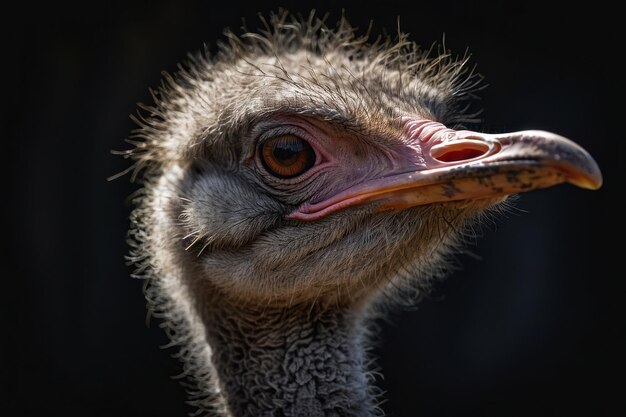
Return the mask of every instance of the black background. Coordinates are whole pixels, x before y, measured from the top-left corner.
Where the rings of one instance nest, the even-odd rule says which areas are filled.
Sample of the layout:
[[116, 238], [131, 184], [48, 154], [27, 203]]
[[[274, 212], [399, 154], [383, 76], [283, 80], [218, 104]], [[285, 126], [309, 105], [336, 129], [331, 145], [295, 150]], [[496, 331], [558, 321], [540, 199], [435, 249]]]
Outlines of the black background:
[[582, 7], [537, 2], [415, 1], [406, 6], [393, 1], [326, 4], [322, 2], [257, 2], [251, 5], [230, 0], [226, 2], [154, 2], [119, 4], [100, 2], [71, 6], [52, 2], [44, 7], [22, 3], [17, 12], [4, 11], [5, 43], [2, 66], [10, 72], [2, 79], [3, 117], [2, 153], [4, 170], [5, 243], [2, 282], [2, 384], [0, 412], [3, 416], [180, 416], [189, 412], [180, 383], [171, 378], [180, 371], [172, 350], [159, 348], [168, 341], [154, 319], [148, 327], [140, 281], [131, 279], [125, 261], [129, 206], [124, 200], [135, 188], [126, 177], [109, 183], [105, 179], [127, 167], [127, 162], [108, 153], [112, 149], [125, 149], [124, 140], [133, 126], [128, 117], [139, 101], [150, 102], [148, 88], [159, 84], [161, 70], [174, 71], [178, 62], [207, 43], [213, 51], [224, 27], [239, 28], [243, 16], [252, 30], [258, 26], [255, 13], [276, 10], [281, 5], [306, 15], [311, 8], [331, 12], [330, 23], [344, 10], [352, 23], [364, 30], [373, 18], [375, 34], [385, 27], [394, 34], [399, 15], [402, 29], [426, 48], [445, 37], [446, 47], [461, 55], [467, 48], [489, 86], [482, 93], [483, 129], [492, 132], [537, 128], [557, 132], [582, 144], [596, 158], [605, 175], [605, 186], [595, 193], [564, 185], [523, 195], [517, 204], [518, 209], [483, 229], [485, 234], [469, 247], [476, 256], [459, 255], [459, 268], [413, 311], [394, 315], [382, 328], [376, 352], [385, 377], [379, 384], [388, 391], [383, 408], [390, 416], [519, 416], [624, 415], [624, 379], [623, 239], [610, 243], [609, 236], [622, 237], [624, 220], [617, 198], [624, 180], [623, 71], [617, 63], [624, 55], [619, 42], [624, 26], [617, 12], [597, 2], [585, 2]]

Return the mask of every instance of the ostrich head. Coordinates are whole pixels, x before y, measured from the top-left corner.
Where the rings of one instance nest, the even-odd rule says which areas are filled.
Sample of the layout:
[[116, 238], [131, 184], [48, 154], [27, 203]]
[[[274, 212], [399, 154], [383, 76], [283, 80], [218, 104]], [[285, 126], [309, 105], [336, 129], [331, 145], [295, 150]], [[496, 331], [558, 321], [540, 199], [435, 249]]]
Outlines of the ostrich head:
[[141, 174], [144, 186], [132, 219], [133, 254], [139, 273], [151, 281], [146, 295], [175, 343], [181, 346], [186, 371], [198, 387], [190, 390], [194, 404], [209, 415], [364, 416], [375, 414], [375, 396], [367, 378], [368, 364], [363, 350], [366, 319], [380, 300], [394, 298], [398, 289], [419, 290], [445, 266], [444, 256], [454, 245], [464, 227], [506, 200], [508, 195], [567, 182], [592, 190], [601, 186], [601, 173], [592, 158], [581, 148], [563, 137], [539, 130], [487, 135], [463, 129], [474, 118], [465, 111], [477, 79], [465, 69], [464, 62], [442, 55], [432, 57], [401, 35], [398, 40], [367, 43], [342, 19], [333, 31], [312, 16], [306, 21], [281, 14], [272, 17], [264, 31], [237, 36], [227, 33], [229, 41], [214, 59], [198, 56], [175, 77], [167, 76], [163, 87], [154, 93], [155, 107], [146, 107], [129, 156], [135, 159], [135, 174]]

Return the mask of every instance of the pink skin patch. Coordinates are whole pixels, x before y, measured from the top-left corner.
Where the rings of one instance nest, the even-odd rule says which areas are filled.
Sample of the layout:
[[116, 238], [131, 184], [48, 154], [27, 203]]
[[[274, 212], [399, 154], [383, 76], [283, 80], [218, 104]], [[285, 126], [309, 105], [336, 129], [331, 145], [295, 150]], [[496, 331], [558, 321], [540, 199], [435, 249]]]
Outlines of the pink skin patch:
[[477, 136], [475, 132], [452, 130], [440, 123], [425, 119], [417, 119], [405, 117], [403, 136], [401, 142], [407, 147], [406, 154], [412, 154], [410, 166], [404, 158], [392, 161], [394, 169], [390, 176], [384, 176], [350, 187], [328, 199], [314, 204], [304, 204], [287, 217], [294, 219], [308, 221], [323, 217], [335, 211], [369, 201], [377, 195], [386, 193], [390, 187], [396, 189], [406, 187], [407, 173], [423, 171], [449, 166], [454, 166], [482, 156], [498, 147], [494, 144], [490, 145], [474, 139], [465, 139], [459, 136]]

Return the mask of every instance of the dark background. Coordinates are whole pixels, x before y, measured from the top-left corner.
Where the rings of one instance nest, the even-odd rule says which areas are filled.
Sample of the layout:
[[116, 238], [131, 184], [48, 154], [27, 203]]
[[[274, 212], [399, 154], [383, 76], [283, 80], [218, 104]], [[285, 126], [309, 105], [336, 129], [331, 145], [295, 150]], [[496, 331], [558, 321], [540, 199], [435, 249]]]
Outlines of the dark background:
[[566, 185], [522, 195], [514, 211], [488, 227], [470, 250], [477, 256], [458, 256], [461, 266], [413, 311], [395, 315], [383, 326], [376, 354], [385, 377], [379, 384], [388, 391], [383, 408], [390, 416], [520, 416], [623, 415], [624, 377], [623, 240], [610, 243], [609, 236], [621, 236], [624, 222], [617, 198], [624, 180], [623, 72], [617, 62], [624, 54], [618, 42], [624, 30], [618, 13], [598, 2], [585, 3], [583, 8], [539, 2], [506, 2], [414, 1], [409, 8], [393, 1], [329, 4], [301, 0], [296, 6], [266, 0], [249, 5], [230, 0], [225, 2], [153, 2], [120, 4], [83, 2], [83, 6], [22, 4], [17, 12], [4, 11], [5, 43], [2, 66], [10, 72], [2, 79], [3, 125], [2, 142], [5, 222], [1, 300], [2, 310], [0, 415], [7, 416], [181, 416], [189, 412], [180, 383], [171, 378], [180, 371], [172, 350], [159, 348], [168, 341], [154, 319], [147, 327], [141, 281], [131, 279], [125, 261], [129, 206], [124, 200], [135, 188], [126, 177], [109, 183], [105, 179], [127, 167], [127, 162], [108, 153], [112, 149], [125, 149], [124, 140], [133, 126], [128, 117], [139, 101], [150, 102], [148, 88], [159, 85], [161, 70], [174, 71], [178, 62], [207, 43], [213, 51], [224, 27], [239, 28], [243, 16], [251, 29], [258, 27], [255, 13], [276, 10], [279, 4], [305, 14], [312, 8], [331, 12], [330, 23], [339, 16], [343, 7], [352, 24], [365, 29], [373, 18], [375, 34], [385, 27], [395, 33], [397, 15], [412, 39], [427, 47], [445, 37], [447, 48], [461, 55], [467, 48], [489, 86], [480, 94], [485, 111], [482, 129], [493, 132], [537, 128], [558, 132], [582, 144], [596, 158], [605, 175], [605, 186], [595, 193]]

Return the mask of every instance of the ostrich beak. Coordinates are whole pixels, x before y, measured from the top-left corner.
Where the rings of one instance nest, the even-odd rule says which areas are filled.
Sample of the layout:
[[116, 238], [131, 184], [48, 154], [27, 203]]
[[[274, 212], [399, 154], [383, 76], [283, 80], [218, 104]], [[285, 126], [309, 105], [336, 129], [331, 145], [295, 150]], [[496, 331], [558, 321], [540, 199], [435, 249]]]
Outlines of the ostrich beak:
[[326, 200], [312, 204], [305, 204], [288, 216], [293, 219], [305, 221], [317, 220], [339, 210], [371, 202], [378, 202], [378, 211], [399, 210], [414, 206], [446, 202], [495, 198], [552, 186], [566, 181], [581, 188], [593, 190], [600, 188], [602, 181], [600, 169], [592, 157], [581, 147], [564, 137], [545, 131], [524, 131], [500, 134], [487, 134], [469, 131], [455, 131], [435, 122], [424, 120], [410, 120], [406, 123], [404, 143], [408, 144], [405, 154], [412, 154], [408, 163], [405, 155], [403, 161], [394, 161], [401, 169], [353, 186]]

